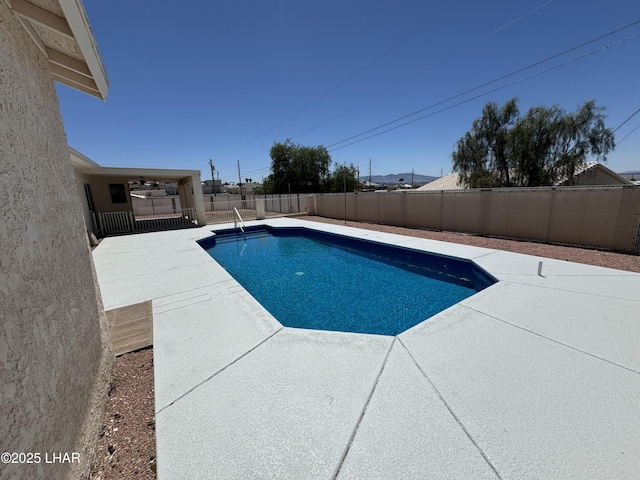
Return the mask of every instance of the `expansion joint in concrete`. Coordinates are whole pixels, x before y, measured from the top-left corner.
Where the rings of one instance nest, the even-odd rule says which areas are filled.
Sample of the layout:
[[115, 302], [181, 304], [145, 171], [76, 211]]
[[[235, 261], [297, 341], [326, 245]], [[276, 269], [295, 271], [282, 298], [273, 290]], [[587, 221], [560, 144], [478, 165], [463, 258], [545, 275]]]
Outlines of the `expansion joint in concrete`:
[[252, 348], [222, 368], [218, 370], [204, 380], [197, 384], [187, 391], [180, 395], [175, 399], [171, 402], [160, 409], [156, 411], [156, 415], [158, 415], [171, 406], [194, 391], [198, 388], [206, 383], [216, 376], [224, 371], [231, 366], [235, 364], [242, 359], [253, 352], [267, 342], [277, 334], [285, 328], [282, 327], [273, 333], [260, 342]]
[[443, 395], [417, 361], [408, 348], [404, 344], [398, 337], [398, 341], [409, 355], [416, 366], [436, 393], [441, 401], [468, 438], [476, 448], [482, 457], [495, 474], [498, 479], [502, 480], [503, 478], [498, 471], [496, 467], [486, 453], [478, 443], [470, 432], [454, 411], [450, 404], [446, 400]]
[[[514, 284], [517, 285], [522, 285], [531, 288], [537, 288], [549, 290], [558, 291], [576, 294], [584, 294], [586, 293], [577, 289], [560, 288], [556, 286], [534, 285], [530, 283], [510, 280], [502, 280], [501, 282]], [[640, 299], [632, 299], [627, 297], [604, 294], [600, 294], [595, 292], [590, 292], [587, 294], [591, 297], [597, 297], [609, 299], [613, 299], [626, 301], [640, 303]], [[574, 277], [572, 276], [567, 276], [553, 275], [554, 278], [567, 277]], [[527, 277], [533, 277], [537, 276], [533, 274], [531, 275], [527, 275]], [[597, 276], [598, 279], [606, 276]], [[622, 275], [616, 277], [623, 277], [627, 275]]]
[[474, 311], [494, 320], [501, 322], [505, 324], [516, 328], [562, 346], [572, 350], [610, 364], [636, 374], [640, 375], [638, 371], [607, 359], [593, 354], [544, 335], [521, 326], [491, 315], [480, 310], [474, 309], [465, 305], [464, 307]]
[[384, 360], [377, 375], [373, 386], [370, 391], [364, 406], [361, 412], [357, 422], [351, 434], [346, 448], [341, 457], [332, 479], [335, 480], [339, 474], [343, 464], [347, 456], [356, 434], [364, 416], [373, 395], [377, 387], [379, 380], [386, 365], [391, 351], [394, 344], [397, 339], [396, 336], [391, 343], [387, 352]]

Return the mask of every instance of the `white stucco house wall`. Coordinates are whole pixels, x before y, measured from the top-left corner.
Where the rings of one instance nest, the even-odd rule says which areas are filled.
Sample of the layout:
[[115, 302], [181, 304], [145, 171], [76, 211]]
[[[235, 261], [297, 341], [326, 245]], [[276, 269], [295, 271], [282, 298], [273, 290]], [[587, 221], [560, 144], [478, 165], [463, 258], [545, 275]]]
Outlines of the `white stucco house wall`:
[[87, 478], [96, 443], [113, 360], [108, 327], [92, 262], [84, 218], [54, 84], [55, 80], [103, 100], [108, 92], [108, 81], [81, 0], [1, 0], [0, 5], [0, 382], [0, 452], [52, 454], [57, 453], [75, 454], [74, 461], [65, 463], [46, 463], [43, 458], [31, 464], [0, 462], [0, 478], [23, 479]]

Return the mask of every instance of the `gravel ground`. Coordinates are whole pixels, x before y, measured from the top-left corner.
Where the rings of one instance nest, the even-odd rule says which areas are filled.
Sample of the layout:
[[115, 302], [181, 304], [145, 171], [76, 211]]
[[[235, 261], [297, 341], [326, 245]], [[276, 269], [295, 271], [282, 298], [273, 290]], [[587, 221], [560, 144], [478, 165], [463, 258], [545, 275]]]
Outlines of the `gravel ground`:
[[90, 480], [156, 479], [155, 460], [156, 451], [155, 434], [153, 352], [151, 347], [119, 356], [115, 360], [112, 372], [112, 379], [104, 413], [95, 456], [90, 475]]
[[[108, 396], [95, 458], [90, 478], [92, 480], [155, 479], [155, 432], [153, 366], [153, 348], [148, 348], [117, 357], [113, 366], [111, 389]], [[346, 222], [347, 226], [436, 240], [527, 254], [635, 272], [640, 273], [640, 256], [586, 249], [500, 239], [447, 232], [440, 232], [353, 222]], [[305, 220], [341, 225], [345, 225], [345, 221], [309, 216]]]

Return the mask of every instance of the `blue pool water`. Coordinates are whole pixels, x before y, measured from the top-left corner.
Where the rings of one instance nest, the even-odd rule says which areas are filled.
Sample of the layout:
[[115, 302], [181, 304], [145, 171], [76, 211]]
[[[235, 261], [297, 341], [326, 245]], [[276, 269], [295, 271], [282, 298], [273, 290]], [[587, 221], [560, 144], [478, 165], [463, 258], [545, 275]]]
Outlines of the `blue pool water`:
[[493, 278], [471, 262], [363, 240], [301, 228], [276, 228], [263, 226], [239, 235], [236, 230], [218, 232], [216, 236], [200, 241], [201, 246], [274, 316], [285, 326], [301, 328], [387, 335], [395, 335], [417, 324], [495, 282]]

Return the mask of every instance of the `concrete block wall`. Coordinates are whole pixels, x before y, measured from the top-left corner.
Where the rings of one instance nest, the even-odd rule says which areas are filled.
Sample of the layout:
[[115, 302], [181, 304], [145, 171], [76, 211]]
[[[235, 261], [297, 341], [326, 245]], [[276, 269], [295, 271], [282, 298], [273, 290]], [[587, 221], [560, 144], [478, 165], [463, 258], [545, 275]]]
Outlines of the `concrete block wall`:
[[[74, 178], [55, 89], [45, 59], [4, 2], [0, 3], [0, 452], [39, 453], [41, 461], [29, 464], [0, 463], [0, 478], [36, 479], [87, 478], [99, 429], [113, 361], [107, 325], [92, 264], [78, 191]], [[79, 461], [71, 463], [45, 463], [44, 454], [77, 453]]]

